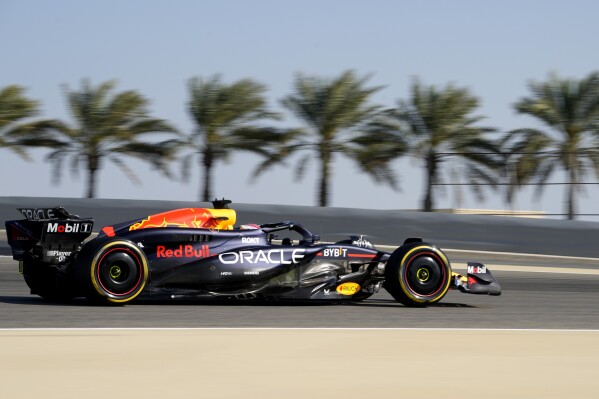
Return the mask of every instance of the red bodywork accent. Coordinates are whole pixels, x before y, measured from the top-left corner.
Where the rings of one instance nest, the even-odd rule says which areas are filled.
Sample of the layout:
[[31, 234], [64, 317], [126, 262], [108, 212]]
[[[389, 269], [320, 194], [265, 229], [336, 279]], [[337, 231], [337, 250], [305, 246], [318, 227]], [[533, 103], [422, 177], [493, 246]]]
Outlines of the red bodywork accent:
[[[126, 248], [113, 248], [102, 255], [102, 256], [98, 262], [96, 269], [96, 278], [99, 284], [102, 288], [106, 292], [115, 296], [125, 296], [129, 294], [135, 290], [139, 286], [142, 279], [143, 269], [141, 264], [141, 260], [137, 254], [130, 250]], [[109, 254], [116, 251], [123, 251], [129, 253], [135, 260], [135, 264], [139, 271], [139, 275], [134, 287], [133, 287], [128, 291], [124, 293], [116, 293], [111, 291], [104, 286], [100, 277], [100, 271], [102, 263], [105, 257]]]
[[468, 278], [467, 282], [468, 286], [475, 285], [473, 284], [478, 284], [478, 283], [477, 279], [471, 276], [468, 276]]
[[111, 226], [106, 226], [102, 228], [102, 232], [104, 232], [107, 236], [112, 237], [116, 236], [115, 235], [114, 228]]
[[348, 257], [365, 258], [373, 258], [377, 255], [369, 254], [353, 254], [351, 253], [347, 255]]

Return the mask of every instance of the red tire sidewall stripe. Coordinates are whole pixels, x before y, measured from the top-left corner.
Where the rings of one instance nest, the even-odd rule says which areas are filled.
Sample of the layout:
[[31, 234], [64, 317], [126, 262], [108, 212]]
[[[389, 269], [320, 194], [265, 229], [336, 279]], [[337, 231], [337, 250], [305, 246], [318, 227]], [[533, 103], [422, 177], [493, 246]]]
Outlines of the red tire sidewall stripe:
[[[407, 288], [409, 289], [412, 294], [418, 297], [427, 298], [433, 297], [441, 291], [445, 285], [447, 280], [447, 274], [445, 269], [445, 264], [437, 254], [433, 252], [420, 252], [411, 257], [407, 263], [402, 274]], [[442, 273], [442, 282], [439, 287], [436, 291], [430, 294], [425, 295], [417, 293], [412, 287], [409, 282], [407, 276], [407, 272], [409, 268], [411, 263], [420, 256], [429, 255], [433, 257], [441, 267]]]
[[[143, 274], [143, 269], [141, 264], [141, 260], [137, 253], [127, 248], [117, 247], [109, 250], [104, 253], [98, 261], [96, 268], [96, 278], [101, 288], [107, 293], [114, 296], [119, 297], [123, 297], [128, 295], [135, 291], [139, 286], [142, 280]], [[125, 293], [115, 293], [106, 288], [102, 282], [100, 275], [100, 267], [104, 258], [109, 254], [116, 251], [121, 251], [126, 252], [133, 256], [135, 260], [136, 266], [139, 272], [138, 275], [138, 279], [134, 287]]]

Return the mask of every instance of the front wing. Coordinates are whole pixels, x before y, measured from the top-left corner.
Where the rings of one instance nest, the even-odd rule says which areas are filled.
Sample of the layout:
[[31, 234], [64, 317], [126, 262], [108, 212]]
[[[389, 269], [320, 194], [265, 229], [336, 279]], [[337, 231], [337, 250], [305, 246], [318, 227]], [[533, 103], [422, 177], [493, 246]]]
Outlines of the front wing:
[[472, 262], [468, 262], [467, 267], [467, 275], [465, 276], [455, 272], [452, 273], [453, 279], [453, 284], [452, 288], [457, 289], [464, 293], [475, 294], [485, 294], [497, 296], [501, 294], [501, 288], [499, 284], [495, 279], [490, 270], [486, 266], [481, 263]]

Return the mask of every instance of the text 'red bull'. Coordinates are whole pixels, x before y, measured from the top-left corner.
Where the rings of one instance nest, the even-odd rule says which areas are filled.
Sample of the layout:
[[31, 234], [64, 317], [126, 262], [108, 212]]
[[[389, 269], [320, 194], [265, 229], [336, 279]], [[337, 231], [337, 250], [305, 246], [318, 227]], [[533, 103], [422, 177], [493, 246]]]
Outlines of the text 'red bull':
[[200, 249], [196, 249], [191, 245], [181, 245], [175, 249], [168, 249], [163, 245], [158, 245], [156, 250], [156, 254], [157, 258], [206, 258], [210, 256], [210, 250], [208, 245], [202, 245]]

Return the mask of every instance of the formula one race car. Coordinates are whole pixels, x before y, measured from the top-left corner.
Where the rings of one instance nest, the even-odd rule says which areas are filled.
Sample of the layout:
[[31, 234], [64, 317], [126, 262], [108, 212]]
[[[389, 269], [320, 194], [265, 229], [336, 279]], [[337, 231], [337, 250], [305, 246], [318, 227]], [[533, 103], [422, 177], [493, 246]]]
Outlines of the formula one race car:
[[163, 299], [199, 299], [358, 300], [368, 298], [383, 287], [398, 301], [407, 306], [425, 306], [440, 301], [451, 287], [466, 293], [500, 295], [500, 286], [483, 264], [469, 263], [467, 277], [453, 273], [448, 259], [440, 249], [417, 238], [409, 238], [392, 253], [377, 250], [370, 242], [359, 236], [335, 243], [319, 243], [320, 239], [298, 223], [288, 221], [235, 227], [236, 212], [228, 208], [229, 200], [215, 200], [212, 208], [188, 208], [169, 211], [142, 219], [104, 227], [95, 238], [85, 242], [92, 232], [93, 220], [70, 214], [63, 208], [19, 209], [26, 219], [6, 222], [8, 242], [32, 293], [50, 300], [64, 300], [82, 296], [95, 303], [108, 304], [125, 304], [139, 297]]

